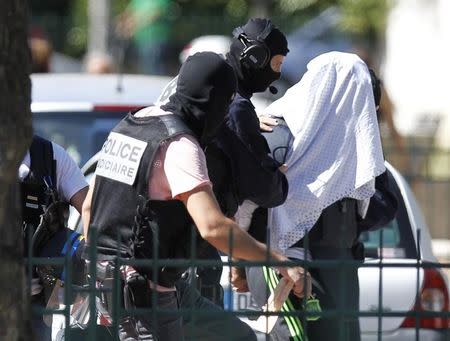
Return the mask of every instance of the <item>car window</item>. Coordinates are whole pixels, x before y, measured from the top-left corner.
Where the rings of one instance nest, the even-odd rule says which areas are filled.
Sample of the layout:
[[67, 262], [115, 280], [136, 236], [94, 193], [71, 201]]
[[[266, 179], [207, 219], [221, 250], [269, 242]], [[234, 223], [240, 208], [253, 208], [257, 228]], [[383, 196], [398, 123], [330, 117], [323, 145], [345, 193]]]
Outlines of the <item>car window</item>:
[[87, 161], [99, 150], [106, 139], [109, 132], [126, 114], [126, 112], [115, 112], [94, 111], [90, 112], [40, 112], [33, 115], [33, 122], [35, 133], [56, 143], [64, 147], [74, 160], [81, 166]]
[[413, 237], [411, 224], [406, 209], [404, 199], [394, 179], [390, 173], [389, 178], [391, 190], [396, 194], [398, 201], [398, 210], [396, 216], [393, 221], [392, 221], [380, 229], [373, 231], [367, 231], [362, 233], [359, 240], [364, 243], [365, 255], [369, 258], [379, 258], [381, 254], [383, 258], [411, 258], [415, 259], [417, 255], [415, 242]]

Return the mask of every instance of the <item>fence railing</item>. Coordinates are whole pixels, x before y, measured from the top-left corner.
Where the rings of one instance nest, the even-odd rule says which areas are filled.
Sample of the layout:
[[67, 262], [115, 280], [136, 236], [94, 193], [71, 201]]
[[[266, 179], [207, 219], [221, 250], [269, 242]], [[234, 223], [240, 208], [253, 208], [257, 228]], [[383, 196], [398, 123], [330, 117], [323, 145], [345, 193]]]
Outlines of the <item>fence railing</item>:
[[[55, 322], [57, 316], [62, 317], [66, 327], [65, 340], [111, 340], [118, 339], [119, 327], [124, 318], [145, 314], [151, 318], [175, 314], [198, 322], [190, 324], [190, 328], [203, 328], [202, 319], [216, 316], [218, 320], [233, 315], [248, 320], [254, 320], [260, 316], [295, 316], [302, 321], [303, 328], [307, 332], [310, 317], [347, 319], [353, 317], [363, 319], [377, 319], [376, 328], [369, 331], [362, 329], [363, 341], [365, 334], [371, 340], [382, 340], [386, 333], [392, 332], [384, 328], [390, 319], [401, 318], [404, 322], [400, 328], [407, 328], [416, 340], [422, 340], [421, 336], [424, 330], [431, 330], [442, 335], [443, 340], [449, 336], [450, 321], [448, 283], [444, 281], [446, 287], [435, 287], [426, 281], [436, 281], [436, 278], [427, 278], [426, 271], [431, 270], [435, 276], [440, 274], [441, 269], [450, 269], [450, 263], [440, 264], [431, 260], [423, 258], [421, 230], [415, 231], [416, 235], [415, 257], [406, 262], [398, 256], [392, 257], [390, 237], [383, 234], [390, 233], [389, 227], [378, 232], [377, 257], [363, 261], [342, 259], [318, 260], [299, 260], [282, 263], [267, 260], [260, 262], [234, 261], [229, 258], [225, 261], [198, 259], [194, 247], [190, 259], [122, 259], [118, 256], [112, 263], [111, 279], [106, 286], [99, 281], [96, 247], [89, 248], [89, 260], [86, 267], [86, 284], [82, 286], [69, 285], [74, 277], [72, 261], [67, 253], [65, 257], [49, 259], [32, 257], [27, 260], [30, 280], [31, 269], [36, 265], [63, 265], [66, 278], [63, 286], [56, 282], [57, 292], [52, 294], [60, 299], [51, 307], [33, 307], [33, 313], [45, 316], [52, 315]], [[374, 295], [375, 308], [356, 310], [340, 306], [335, 309], [326, 309], [311, 311], [302, 309], [273, 311], [250, 310], [247, 305], [243, 309], [233, 303], [231, 287], [229, 280], [224, 285], [229, 300], [227, 310], [214, 309], [214, 310], [197, 309], [193, 300], [175, 311], [157, 307], [156, 291], [152, 291], [151, 303], [148, 307], [127, 309], [123, 305], [123, 266], [146, 266], [156, 269], [163, 266], [180, 267], [229, 267], [233, 266], [248, 267], [280, 267], [294, 265], [303, 267], [307, 270], [316, 269], [338, 269], [345, 273], [346, 269], [375, 269], [375, 273], [378, 283], [370, 293], [366, 290], [364, 294]], [[412, 307], [401, 309], [402, 304], [394, 304], [391, 308], [385, 309], [390, 302], [384, 302], [393, 288], [387, 286], [395, 282], [386, 280], [386, 276], [392, 276], [390, 269], [405, 271], [413, 271], [414, 293], [412, 297], [398, 297], [405, 308], [412, 303]], [[92, 228], [90, 233], [91, 243], [95, 246], [97, 237], [96, 229]], [[345, 334], [340, 333], [335, 340], [349, 340]], [[230, 333], [230, 341], [232, 330], [225, 328], [221, 333], [226, 336]], [[157, 272], [153, 271], [152, 282], [157, 283]], [[196, 289], [197, 285], [195, 277], [189, 284]], [[264, 339], [268, 336], [259, 332], [259, 339]], [[435, 295], [431, 301], [427, 295]], [[343, 298], [350, 293], [342, 292]], [[442, 290], [436, 296], [435, 290]], [[345, 278], [335, 279], [345, 282]], [[230, 246], [231, 252], [233, 247], [232, 242]], [[397, 278], [400, 284], [402, 279]], [[428, 288], [428, 292], [423, 291]]]

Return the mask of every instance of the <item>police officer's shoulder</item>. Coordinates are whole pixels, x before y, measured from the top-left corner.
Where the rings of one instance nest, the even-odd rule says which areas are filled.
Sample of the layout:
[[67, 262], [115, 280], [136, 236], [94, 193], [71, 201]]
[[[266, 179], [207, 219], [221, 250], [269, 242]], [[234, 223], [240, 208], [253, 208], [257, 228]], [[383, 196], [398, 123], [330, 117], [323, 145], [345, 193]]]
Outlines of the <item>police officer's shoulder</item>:
[[163, 122], [166, 127], [168, 131], [168, 136], [172, 136], [180, 134], [187, 134], [195, 136], [195, 135], [192, 131], [187, 125], [185, 121], [178, 115], [167, 115], [163, 116], [160, 116], [161, 121]]

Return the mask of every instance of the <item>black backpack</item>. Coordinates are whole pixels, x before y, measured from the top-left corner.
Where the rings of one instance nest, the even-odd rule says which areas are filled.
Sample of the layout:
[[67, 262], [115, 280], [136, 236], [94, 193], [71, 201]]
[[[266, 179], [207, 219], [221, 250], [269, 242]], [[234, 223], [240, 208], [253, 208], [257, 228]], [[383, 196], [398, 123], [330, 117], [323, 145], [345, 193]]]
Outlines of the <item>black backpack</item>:
[[52, 199], [49, 195], [48, 188], [56, 189], [56, 163], [53, 157], [53, 148], [51, 142], [36, 135], [33, 138], [32, 143], [29, 149], [30, 157], [30, 172], [20, 184], [22, 197], [23, 220], [25, 224], [29, 223], [35, 226], [39, 223], [40, 215], [44, 212], [44, 208], [49, 204]]
[[56, 188], [56, 162], [53, 155], [53, 147], [51, 142], [39, 136], [35, 135], [33, 137], [32, 143], [29, 150], [30, 154], [30, 171], [36, 179], [44, 179], [44, 177], [50, 177], [53, 187]]

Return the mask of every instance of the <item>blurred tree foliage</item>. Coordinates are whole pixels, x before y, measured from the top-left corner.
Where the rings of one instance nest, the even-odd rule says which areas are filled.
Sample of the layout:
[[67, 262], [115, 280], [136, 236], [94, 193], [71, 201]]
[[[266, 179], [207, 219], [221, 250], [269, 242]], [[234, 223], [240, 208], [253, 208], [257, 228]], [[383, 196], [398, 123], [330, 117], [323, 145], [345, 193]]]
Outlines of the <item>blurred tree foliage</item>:
[[[197, 36], [207, 34], [222, 34], [229, 35], [234, 27], [244, 23], [252, 13], [262, 13], [256, 9], [262, 9], [264, 13], [269, 13], [276, 25], [286, 32], [290, 32], [321, 12], [329, 6], [340, 6], [343, 16], [341, 26], [344, 31], [350, 34], [361, 36], [375, 42], [384, 31], [386, 14], [388, 9], [388, 0], [171, 0], [170, 18], [172, 23], [172, 45], [181, 47], [188, 41]], [[45, 26], [51, 34], [57, 37], [56, 49], [60, 49], [74, 56], [80, 56], [85, 52], [87, 37], [87, 2], [96, 0], [30, 0], [34, 22]], [[126, 8], [129, 0], [111, 0], [112, 27], [116, 16]], [[50, 13], [60, 17], [48, 20]]]

